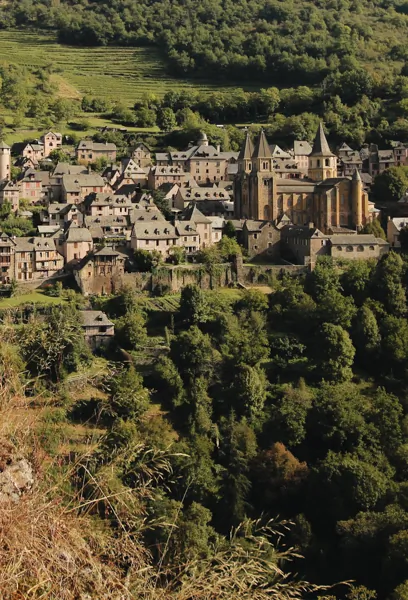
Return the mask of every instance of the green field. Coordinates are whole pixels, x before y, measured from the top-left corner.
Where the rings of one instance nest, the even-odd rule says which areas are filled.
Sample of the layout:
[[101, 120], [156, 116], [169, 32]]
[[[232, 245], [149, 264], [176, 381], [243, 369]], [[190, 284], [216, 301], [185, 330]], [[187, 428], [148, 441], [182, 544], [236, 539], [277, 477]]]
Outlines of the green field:
[[53, 79], [58, 83], [61, 96], [75, 98], [88, 94], [113, 100], [119, 100], [131, 106], [147, 92], [161, 96], [172, 89], [193, 89], [202, 93], [237, 87], [243, 87], [243, 83], [220, 86], [209, 81], [174, 78], [167, 72], [165, 63], [155, 48], [94, 47], [86, 48], [74, 47], [58, 44], [52, 36], [24, 31], [0, 31], [0, 61], [11, 62], [30, 67], [51, 65], [54, 71]]
[[22, 305], [34, 303], [37, 304], [52, 304], [56, 305], [64, 301], [58, 297], [47, 296], [44, 292], [40, 290], [35, 291], [27, 294], [17, 295], [10, 298], [5, 298], [0, 300], [0, 309], [4, 309], [16, 307]]

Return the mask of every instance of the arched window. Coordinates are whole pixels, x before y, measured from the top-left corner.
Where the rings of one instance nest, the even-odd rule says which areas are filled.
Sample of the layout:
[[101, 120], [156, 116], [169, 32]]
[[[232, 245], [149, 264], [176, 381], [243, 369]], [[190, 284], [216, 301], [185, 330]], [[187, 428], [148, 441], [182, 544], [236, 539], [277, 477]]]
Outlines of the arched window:
[[353, 252], [353, 246], [347, 246], [346, 249], [347, 252]]
[[371, 245], [370, 244], [369, 249], [370, 251], [374, 251], [375, 249], [375, 247]]
[[337, 250], [340, 251], [344, 250], [343, 249], [342, 246], [337, 246]]
[[330, 161], [327, 157], [325, 160], [325, 166], [330, 166]]
[[361, 245], [360, 244], [357, 248], [358, 253], [359, 252], [363, 252], [364, 251], [364, 247]]
[[292, 199], [293, 198], [288, 198], [287, 205], [288, 207], [292, 207], [293, 204]]
[[320, 159], [317, 159], [316, 164], [317, 167], [320, 167]]

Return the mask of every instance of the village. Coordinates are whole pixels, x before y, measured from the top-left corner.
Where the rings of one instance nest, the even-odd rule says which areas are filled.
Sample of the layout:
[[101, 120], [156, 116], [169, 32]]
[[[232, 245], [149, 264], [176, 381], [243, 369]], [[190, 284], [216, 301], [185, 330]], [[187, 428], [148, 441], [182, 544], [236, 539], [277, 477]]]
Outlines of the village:
[[[381, 212], [370, 199], [370, 187], [374, 177], [390, 167], [408, 164], [408, 146], [397, 142], [391, 150], [380, 150], [374, 144], [357, 151], [342, 143], [335, 154], [329, 146], [321, 124], [312, 145], [307, 141], [295, 141], [292, 150], [285, 151], [275, 144], [270, 144], [263, 131], [254, 142], [248, 132], [240, 152], [227, 152], [211, 144], [204, 133], [184, 150], [153, 153], [144, 142], [137, 143], [119, 161], [116, 144], [98, 143], [88, 139], [81, 140], [67, 162], [54, 162], [49, 158], [63, 148], [63, 135], [49, 130], [39, 140], [11, 147], [2, 141], [0, 145], [0, 204], [3, 212], [33, 221], [34, 235], [19, 237], [2, 232], [0, 238], [1, 283], [6, 287], [12, 283], [38, 285], [66, 273], [73, 273], [83, 293], [110, 293], [114, 277], [135, 269], [132, 258], [137, 251], [153, 252], [164, 262], [172, 262], [172, 257], [181, 250], [186, 261], [195, 262], [197, 253], [221, 240], [226, 224], [232, 227], [246, 257], [253, 261], [283, 266], [300, 265], [312, 268], [320, 255], [347, 259], [378, 258], [391, 247], [399, 246], [399, 232], [408, 220], [408, 204], [403, 197], [388, 217], [387, 241], [363, 231], [365, 226], [381, 217]], [[102, 159], [107, 166], [98, 172], [91, 168]], [[18, 168], [18, 177], [12, 178], [13, 168]], [[169, 211], [162, 212], [163, 202]], [[157, 194], [163, 201], [156, 203]]]

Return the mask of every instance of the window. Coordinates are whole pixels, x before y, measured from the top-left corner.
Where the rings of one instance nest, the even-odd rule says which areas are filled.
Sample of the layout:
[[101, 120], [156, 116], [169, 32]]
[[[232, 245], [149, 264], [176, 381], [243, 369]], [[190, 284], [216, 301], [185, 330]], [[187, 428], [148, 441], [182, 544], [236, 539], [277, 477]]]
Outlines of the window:
[[156, 240], [156, 246], [159, 246], [159, 240]]
[[342, 246], [337, 246], [337, 250], [340, 251], [344, 250], [343, 249]]
[[254, 235], [254, 239], [257, 239], [258, 238], [258, 234], [255, 233]]
[[364, 251], [364, 247], [362, 245], [358, 245], [360, 246], [357, 246], [357, 250], [358, 252], [362, 252]]
[[347, 252], [353, 252], [353, 247], [351, 246], [347, 246], [346, 249]]
[[317, 159], [316, 163], [318, 168], [319, 166], [320, 168], [320, 159]]
[[370, 247], [369, 245], [369, 249], [370, 251], [374, 251], [375, 249], [375, 247], [371, 245]]
[[74, 244], [74, 248], [77, 249], [78, 248], [78, 244], [76, 241]]
[[330, 166], [330, 161], [327, 157], [325, 160], [325, 166]]

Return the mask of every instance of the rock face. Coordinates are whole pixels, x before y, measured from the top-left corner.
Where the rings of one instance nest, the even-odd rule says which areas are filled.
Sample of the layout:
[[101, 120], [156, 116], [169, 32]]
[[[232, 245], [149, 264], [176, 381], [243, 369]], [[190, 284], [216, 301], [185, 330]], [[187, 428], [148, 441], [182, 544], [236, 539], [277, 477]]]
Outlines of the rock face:
[[22, 494], [30, 489], [34, 483], [34, 479], [32, 465], [25, 459], [16, 455], [13, 446], [6, 441], [0, 439], [0, 503], [11, 500], [17, 503]]

